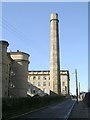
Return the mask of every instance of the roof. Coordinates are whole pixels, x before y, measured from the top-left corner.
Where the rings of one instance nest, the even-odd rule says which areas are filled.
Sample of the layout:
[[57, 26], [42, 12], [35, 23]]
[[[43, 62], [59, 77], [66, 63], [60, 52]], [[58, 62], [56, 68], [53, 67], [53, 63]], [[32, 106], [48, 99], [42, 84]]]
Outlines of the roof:
[[[31, 71], [27, 71], [30, 72], [50, 72], [50, 70], [29, 70]], [[69, 72], [69, 70], [60, 70], [60, 72]]]
[[12, 61], [15, 61], [10, 57], [10, 53], [7, 53], [8, 58]]
[[29, 56], [31, 56], [27, 53], [23, 52], [17, 50], [17, 52], [8, 52], [11, 54], [16, 55], [21, 54], [25, 54]]

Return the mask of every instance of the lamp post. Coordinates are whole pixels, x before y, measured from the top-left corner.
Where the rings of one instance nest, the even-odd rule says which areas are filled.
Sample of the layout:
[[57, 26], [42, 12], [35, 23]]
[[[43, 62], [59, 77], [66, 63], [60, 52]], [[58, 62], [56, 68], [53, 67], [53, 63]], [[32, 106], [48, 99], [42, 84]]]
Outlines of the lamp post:
[[75, 69], [75, 75], [76, 87], [76, 94], [77, 104], [78, 102], [78, 86], [77, 73], [77, 69]]

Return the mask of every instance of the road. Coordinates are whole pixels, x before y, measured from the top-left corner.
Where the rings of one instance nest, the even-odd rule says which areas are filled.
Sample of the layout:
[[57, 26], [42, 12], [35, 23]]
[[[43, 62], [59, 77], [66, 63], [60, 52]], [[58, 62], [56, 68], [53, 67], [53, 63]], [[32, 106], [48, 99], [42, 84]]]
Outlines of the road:
[[75, 100], [67, 99], [69, 100], [64, 101], [64, 102], [53, 105], [48, 106], [44, 108], [37, 110], [33, 112], [28, 113], [24, 115], [17, 117], [18, 118], [49, 118], [47, 119], [52, 118], [62, 118], [66, 119], [68, 115], [71, 108], [75, 102]]

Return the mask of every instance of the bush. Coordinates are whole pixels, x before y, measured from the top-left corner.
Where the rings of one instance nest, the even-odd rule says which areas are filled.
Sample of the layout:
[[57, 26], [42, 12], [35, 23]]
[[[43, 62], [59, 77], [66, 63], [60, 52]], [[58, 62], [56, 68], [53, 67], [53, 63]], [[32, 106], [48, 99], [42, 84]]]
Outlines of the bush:
[[90, 92], [88, 92], [88, 94], [87, 92], [83, 101], [85, 102], [85, 105], [86, 103], [89, 108], [90, 106]]

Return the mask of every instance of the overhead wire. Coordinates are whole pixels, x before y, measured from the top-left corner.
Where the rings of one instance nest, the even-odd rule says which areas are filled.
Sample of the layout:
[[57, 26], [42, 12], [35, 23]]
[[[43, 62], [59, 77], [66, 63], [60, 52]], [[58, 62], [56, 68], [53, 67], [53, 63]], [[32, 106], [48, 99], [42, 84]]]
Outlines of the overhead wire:
[[[30, 44], [27, 39], [27, 42], [25, 41], [27, 37], [26, 36], [25, 34], [24, 34], [13, 25], [8, 22], [7, 21], [5, 18], [2, 18], [1, 23], [2, 21], [2, 28], [4, 28], [10, 32], [14, 34], [15, 34], [15, 35], [19, 40], [24, 41], [27, 46], [31, 47], [33, 47], [28, 44]], [[38, 50], [40, 54], [45, 55], [44, 53], [46, 52], [44, 52], [45, 50], [46, 49], [41, 50], [39, 45], [36, 49], [37, 52]], [[34, 45], [36, 44], [36, 47], [38, 45], [36, 41], [35, 40]], [[33, 41], [31, 40], [30, 40], [31, 42]], [[0, 19], [1, 19], [1, 18], [0, 17]], [[32, 42], [32, 44], [33, 44], [33, 43]], [[35, 49], [34, 48], [34, 50], [35, 50]]]
[[12, 30], [13, 28], [13, 31], [20, 35], [20, 36], [25, 38], [26, 37], [25, 34], [24, 34], [20, 31], [14, 26], [5, 20], [5, 18], [2, 18], [2, 23], [11, 28]]

